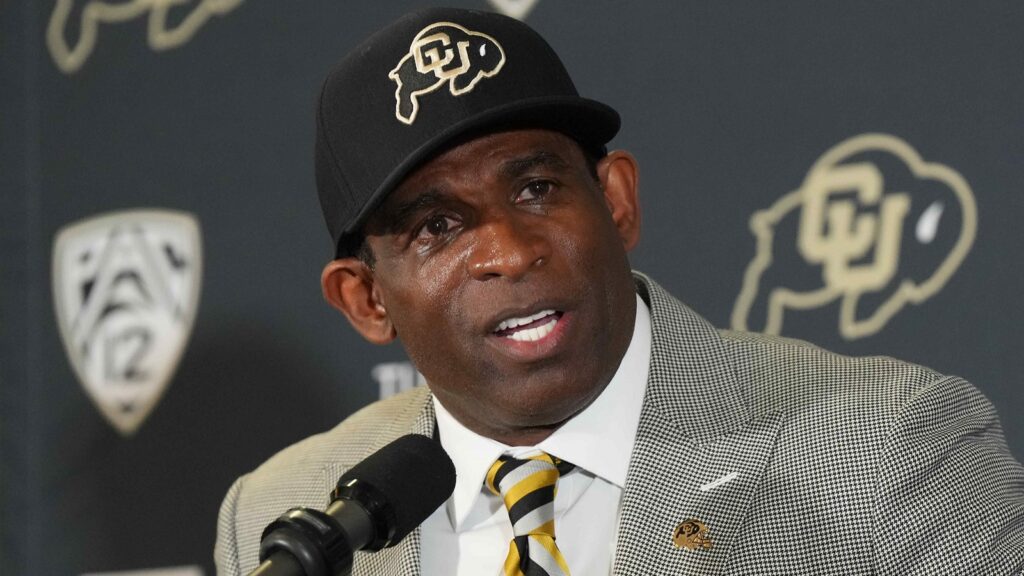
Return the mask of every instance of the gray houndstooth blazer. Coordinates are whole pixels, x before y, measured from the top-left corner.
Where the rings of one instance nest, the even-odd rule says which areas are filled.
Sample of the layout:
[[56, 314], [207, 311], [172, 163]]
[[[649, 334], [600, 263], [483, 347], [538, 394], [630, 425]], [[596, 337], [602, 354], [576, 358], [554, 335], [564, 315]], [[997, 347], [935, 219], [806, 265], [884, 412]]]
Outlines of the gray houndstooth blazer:
[[[966, 575], [1021, 574], [1024, 569], [1024, 470], [1009, 453], [993, 406], [968, 382], [885, 357], [853, 358], [833, 354], [804, 342], [752, 334], [718, 331], [648, 278], [637, 273], [638, 291], [652, 309], [653, 343], [650, 377], [623, 498], [614, 573], [625, 575], [961, 574]], [[435, 419], [428, 389], [420, 388], [365, 408], [334, 429], [286, 449], [231, 486], [221, 509], [215, 554], [219, 575], [246, 574], [256, 568], [261, 530], [290, 506], [325, 507], [335, 481], [347, 468], [396, 437], [411, 432], [431, 435]], [[418, 529], [395, 547], [373, 554], [357, 554], [353, 574], [371, 576], [419, 575], [420, 537]], [[672, 537], [677, 524], [693, 517], [709, 527], [710, 549], [677, 549]], [[704, 491], [700, 488], [733, 472], [736, 479]]]

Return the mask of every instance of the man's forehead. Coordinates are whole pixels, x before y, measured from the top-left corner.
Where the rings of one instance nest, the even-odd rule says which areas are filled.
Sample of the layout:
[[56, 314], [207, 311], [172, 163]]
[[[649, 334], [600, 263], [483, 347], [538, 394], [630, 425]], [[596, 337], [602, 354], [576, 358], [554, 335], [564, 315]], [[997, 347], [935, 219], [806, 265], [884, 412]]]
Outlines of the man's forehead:
[[460, 178], [478, 176], [484, 171], [494, 170], [499, 177], [513, 178], [529, 168], [540, 167], [564, 169], [583, 165], [585, 158], [581, 148], [573, 139], [559, 132], [542, 129], [525, 129], [489, 133], [461, 141], [429, 159], [412, 171], [384, 200], [376, 212], [387, 209], [397, 203], [409, 200], [410, 195], [418, 195], [430, 192], [429, 181], [456, 180]]

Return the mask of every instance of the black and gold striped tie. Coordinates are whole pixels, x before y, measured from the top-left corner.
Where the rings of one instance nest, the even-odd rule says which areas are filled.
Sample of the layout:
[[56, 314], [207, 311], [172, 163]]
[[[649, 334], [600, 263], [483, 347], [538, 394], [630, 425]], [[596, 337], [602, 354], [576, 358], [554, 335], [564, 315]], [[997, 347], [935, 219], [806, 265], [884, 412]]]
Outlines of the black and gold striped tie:
[[514, 538], [511, 542], [503, 570], [504, 576], [569, 576], [570, 572], [566, 562], [555, 542], [554, 499], [558, 477], [572, 469], [572, 465], [561, 461], [542, 452], [524, 459], [515, 459], [504, 456], [493, 464], [489, 470], [485, 482], [487, 486], [494, 494], [502, 497], [513, 527]]

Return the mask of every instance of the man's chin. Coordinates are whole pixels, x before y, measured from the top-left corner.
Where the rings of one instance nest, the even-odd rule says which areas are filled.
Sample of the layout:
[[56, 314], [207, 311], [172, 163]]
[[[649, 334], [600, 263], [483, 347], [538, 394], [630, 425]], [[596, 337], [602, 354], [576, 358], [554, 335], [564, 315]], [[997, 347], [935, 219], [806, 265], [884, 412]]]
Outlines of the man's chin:
[[548, 399], [548, 402], [538, 402], [536, 397], [530, 398], [528, 403], [519, 403], [504, 410], [507, 419], [504, 427], [510, 430], [544, 430], [553, 431], [561, 426], [587, 408], [600, 394], [601, 389], [584, 391], [569, 398]]

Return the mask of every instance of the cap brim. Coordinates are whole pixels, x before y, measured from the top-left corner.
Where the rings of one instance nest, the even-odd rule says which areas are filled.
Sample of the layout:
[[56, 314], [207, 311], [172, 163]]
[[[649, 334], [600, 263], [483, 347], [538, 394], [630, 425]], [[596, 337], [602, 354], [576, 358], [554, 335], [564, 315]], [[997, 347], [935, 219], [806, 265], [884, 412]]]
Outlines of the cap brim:
[[374, 192], [355, 218], [344, 231], [337, 248], [339, 257], [349, 256], [358, 246], [349, 246], [351, 237], [358, 232], [369, 216], [392, 190], [397, 187], [404, 178], [422, 163], [443, 151], [454, 142], [468, 135], [506, 129], [535, 127], [559, 131], [595, 150], [599, 150], [616, 135], [620, 126], [620, 118], [616, 111], [603, 103], [576, 96], [547, 97], [523, 100], [489, 109], [456, 122], [426, 141], [398, 164]]

